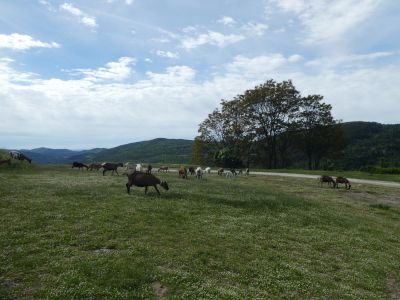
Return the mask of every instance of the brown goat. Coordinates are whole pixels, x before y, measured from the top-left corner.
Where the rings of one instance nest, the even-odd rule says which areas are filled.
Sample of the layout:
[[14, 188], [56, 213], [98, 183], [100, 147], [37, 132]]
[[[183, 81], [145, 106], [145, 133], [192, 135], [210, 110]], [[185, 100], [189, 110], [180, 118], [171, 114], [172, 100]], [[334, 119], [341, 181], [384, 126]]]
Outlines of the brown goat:
[[165, 190], [169, 190], [169, 187], [166, 181], [162, 181], [152, 174], [142, 172], [135, 171], [127, 175], [128, 177], [128, 182], [126, 185], [127, 189], [127, 193], [130, 194], [130, 189], [132, 185], [140, 187], [145, 187], [145, 194], [147, 194], [148, 186], [153, 186], [159, 195], [160, 195], [160, 193], [157, 187], [157, 185], [158, 185], [162, 186]]
[[0, 160], [0, 165], [5, 164], [11, 165], [11, 159], [3, 159], [5, 160]]
[[168, 173], [169, 171], [169, 170], [168, 166], [161, 166], [158, 170], [158, 172], [164, 172]]
[[349, 180], [347, 178], [341, 177], [340, 176], [336, 178], [336, 186], [338, 189], [338, 185], [341, 184], [345, 184], [345, 188], [348, 189], [352, 188], [351, 187], [351, 184]]
[[188, 172], [186, 168], [182, 166], [179, 169], [178, 173], [179, 177], [183, 178], [181, 179], [186, 179], [184, 178], [188, 179], [187, 174], [188, 176]]
[[221, 176], [222, 176], [222, 175], [224, 171], [223, 167], [222, 169], [221, 167], [219, 170], [218, 168], [217, 174]]
[[90, 164], [89, 165], [89, 170], [93, 171], [92, 170], [94, 169], [98, 171], [98, 170], [102, 168], [102, 165], [98, 163], [92, 163]]
[[336, 186], [336, 184], [332, 177], [326, 175], [322, 175], [318, 180], [321, 187], [322, 187], [323, 183], [327, 182], [330, 187], [333, 183], [333, 188], [337, 187]]

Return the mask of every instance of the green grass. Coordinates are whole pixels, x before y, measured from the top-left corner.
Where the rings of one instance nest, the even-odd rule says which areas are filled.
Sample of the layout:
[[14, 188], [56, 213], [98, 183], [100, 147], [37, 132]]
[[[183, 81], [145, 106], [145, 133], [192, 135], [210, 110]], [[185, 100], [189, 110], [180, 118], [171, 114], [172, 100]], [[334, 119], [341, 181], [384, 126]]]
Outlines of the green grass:
[[1, 216], [0, 239], [0, 298], [103, 299], [157, 298], [154, 286], [166, 287], [165, 297], [173, 299], [254, 299], [287, 298], [366, 299], [389, 298], [399, 292], [400, 272], [400, 194], [398, 189], [354, 184], [351, 191], [317, 187], [315, 180], [274, 177], [241, 177], [231, 180], [213, 175], [201, 181], [177, 179], [177, 173], [157, 175], [168, 181], [170, 190], [159, 197], [152, 188], [146, 196], [143, 190], [135, 187], [129, 196], [125, 190], [126, 176], [101, 176], [101, 172], [79, 171], [62, 166], [0, 168], [0, 212]]

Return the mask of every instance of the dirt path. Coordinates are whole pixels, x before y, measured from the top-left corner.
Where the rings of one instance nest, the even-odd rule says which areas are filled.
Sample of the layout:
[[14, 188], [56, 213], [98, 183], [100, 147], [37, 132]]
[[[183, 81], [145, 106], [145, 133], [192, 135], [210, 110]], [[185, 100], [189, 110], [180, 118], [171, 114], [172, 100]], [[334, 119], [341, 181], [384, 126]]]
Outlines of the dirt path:
[[[255, 172], [250, 172], [251, 175], [272, 176], [290, 177], [301, 178], [315, 179], [315, 180], [319, 178], [319, 175], [300, 174], [294, 173], [289, 173], [267, 172], [259, 172], [253, 171]], [[350, 182], [360, 184], [366, 184], [382, 186], [389, 187], [400, 188], [400, 183], [396, 182], [388, 181], [372, 180], [364, 179], [348, 178]], [[179, 171], [176, 169], [170, 169], [170, 171], [175, 172]], [[217, 173], [217, 171], [213, 170], [212, 173]]]

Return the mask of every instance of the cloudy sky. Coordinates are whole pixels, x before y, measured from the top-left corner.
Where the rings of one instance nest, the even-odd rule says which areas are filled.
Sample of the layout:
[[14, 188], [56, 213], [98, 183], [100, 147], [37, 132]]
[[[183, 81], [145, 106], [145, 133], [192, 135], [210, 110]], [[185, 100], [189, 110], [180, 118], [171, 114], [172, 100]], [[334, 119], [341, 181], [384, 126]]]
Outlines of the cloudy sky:
[[119, 0], [76, 0], [72, 2], [53, 0], [1, 0], [0, 5], [0, 148], [32, 148], [42, 146], [57, 148], [83, 149], [94, 147], [111, 147], [126, 143], [159, 137], [192, 139], [196, 136], [198, 125], [219, 103], [221, 99], [228, 99], [271, 78], [278, 81], [291, 79], [302, 94], [321, 94], [333, 107], [334, 116], [344, 121], [360, 120], [400, 124], [400, 5], [398, 0]]

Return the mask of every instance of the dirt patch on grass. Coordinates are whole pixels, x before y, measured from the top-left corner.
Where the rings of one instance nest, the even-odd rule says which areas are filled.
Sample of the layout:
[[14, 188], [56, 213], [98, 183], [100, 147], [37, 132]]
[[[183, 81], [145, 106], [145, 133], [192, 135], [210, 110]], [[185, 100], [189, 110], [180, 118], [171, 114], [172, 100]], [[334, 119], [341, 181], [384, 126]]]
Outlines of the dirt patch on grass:
[[168, 288], [164, 285], [157, 281], [155, 282], [153, 282], [152, 285], [153, 290], [158, 300], [159, 299], [164, 299], [166, 294], [168, 290]]
[[396, 300], [400, 299], [400, 286], [399, 282], [395, 280], [395, 278], [391, 277], [393, 278], [389, 278], [388, 283], [388, 288], [390, 292], [390, 299], [395, 300]]

